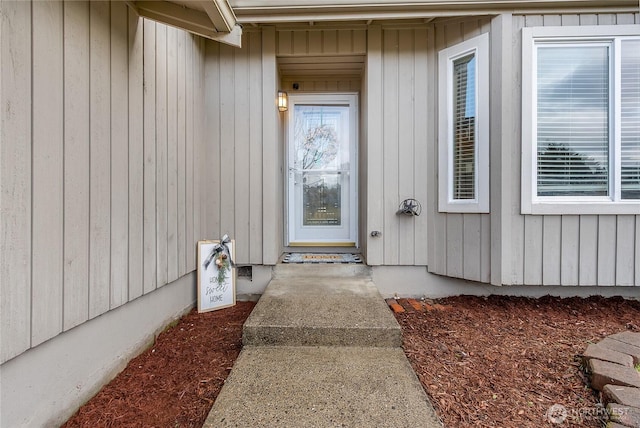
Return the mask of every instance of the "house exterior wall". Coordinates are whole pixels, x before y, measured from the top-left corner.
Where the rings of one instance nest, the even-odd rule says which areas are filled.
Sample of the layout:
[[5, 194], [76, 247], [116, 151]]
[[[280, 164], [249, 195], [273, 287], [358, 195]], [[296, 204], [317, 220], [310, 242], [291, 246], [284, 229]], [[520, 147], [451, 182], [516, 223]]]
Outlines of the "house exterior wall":
[[204, 126], [204, 40], [180, 30], [139, 18], [124, 2], [92, 1], [4, 1], [0, 3], [1, 124], [0, 283], [0, 426], [57, 426], [141, 351], [166, 324], [192, 307], [195, 300], [195, 252], [197, 240], [204, 238], [211, 195], [206, 185]]
[[459, 19], [433, 25], [430, 32], [429, 75], [433, 90], [429, 91], [430, 112], [429, 123], [432, 124], [429, 136], [429, 172], [428, 181], [430, 196], [427, 211], [430, 219], [429, 254], [428, 271], [435, 274], [481, 282], [489, 282], [491, 274], [491, 214], [459, 213], [438, 213], [438, 181], [444, 178], [437, 176], [438, 163], [437, 148], [438, 133], [437, 129], [438, 117], [447, 113], [437, 110], [437, 88], [439, 83], [437, 73], [437, 53], [441, 50], [477, 36], [491, 31], [491, 21], [489, 17]]
[[201, 183], [204, 172], [202, 134], [203, 40], [179, 30], [139, 18], [122, 2], [2, 2], [2, 130], [2, 259], [0, 265], [2, 292], [0, 323], [2, 341], [1, 363], [56, 336], [172, 282], [194, 270], [196, 241], [203, 236], [207, 202], [212, 196]]
[[[366, 260], [369, 265], [426, 265], [428, 237], [426, 209], [429, 203], [427, 191], [428, 135], [429, 130], [427, 50], [428, 42], [426, 26], [371, 25], [368, 31], [368, 52], [366, 62], [366, 94], [367, 129], [366, 136], [367, 169], [366, 208], [366, 230], [361, 239], [366, 241]], [[421, 217], [398, 216], [396, 212], [401, 201], [408, 198], [415, 198], [423, 204], [425, 211]], [[381, 231], [381, 236], [371, 236], [371, 231]]]
[[212, 197], [208, 201], [206, 235], [215, 240], [226, 233], [237, 241], [235, 263], [243, 265], [274, 265], [282, 253], [283, 239], [283, 194], [282, 169], [283, 161], [280, 117], [275, 104], [278, 80], [276, 66], [276, 37], [274, 27], [264, 27], [258, 30], [245, 31], [242, 38], [243, 49], [238, 49], [210, 41], [206, 41], [205, 58], [205, 85], [204, 89], [206, 118], [204, 143], [207, 147], [204, 156], [207, 172], [203, 182]]
[[503, 169], [503, 180], [511, 183], [506, 189], [512, 202], [507, 219], [511, 250], [503, 254], [505, 266], [501, 280], [502, 284], [588, 286], [640, 286], [640, 216], [628, 215], [520, 215], [521, 173], [520, 167], [521, 151], [521, 113], [522, 97], [520, 83], [522, 76], [522, 65], [521, 61], [522, 43], [521, 29], [525, 27], [547, 26], [609, 25], [640, 24], [638, 13], [601, 14], [593, 13], [575, 13], [577, 14], [513, 15], [511, 24], [513, 44], [508, 47], [511, 57], [513, 74], [510, 97], [511, 114], [503, 119], [509, 123], [509, 137], [502, 142], [508, 146], [511, 161], [509, 167]]

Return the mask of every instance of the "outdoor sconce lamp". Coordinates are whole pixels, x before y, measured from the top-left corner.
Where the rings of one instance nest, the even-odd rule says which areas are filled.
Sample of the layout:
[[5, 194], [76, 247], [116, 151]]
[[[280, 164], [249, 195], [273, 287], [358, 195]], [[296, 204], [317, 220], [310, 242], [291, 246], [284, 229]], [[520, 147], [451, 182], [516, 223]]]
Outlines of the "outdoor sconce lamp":
[[288, 110], [288, 97], [287, 92], [283, 91], [278, 91], [278, 109], [280, 112], [284, 112]]

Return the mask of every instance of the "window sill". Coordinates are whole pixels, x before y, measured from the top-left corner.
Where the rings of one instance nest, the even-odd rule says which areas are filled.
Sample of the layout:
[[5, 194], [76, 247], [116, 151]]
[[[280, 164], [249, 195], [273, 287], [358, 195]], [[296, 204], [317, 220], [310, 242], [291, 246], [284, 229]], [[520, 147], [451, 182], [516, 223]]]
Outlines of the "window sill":
[[582, 214], [589, 215], [636, 215], [640, 214], [640, 201], [635, 201], [631, 202], [603, 202], [599, 203], [595, 202], [537, 202], [522, 206], [521, 214], [546, 215], [578, 215]]

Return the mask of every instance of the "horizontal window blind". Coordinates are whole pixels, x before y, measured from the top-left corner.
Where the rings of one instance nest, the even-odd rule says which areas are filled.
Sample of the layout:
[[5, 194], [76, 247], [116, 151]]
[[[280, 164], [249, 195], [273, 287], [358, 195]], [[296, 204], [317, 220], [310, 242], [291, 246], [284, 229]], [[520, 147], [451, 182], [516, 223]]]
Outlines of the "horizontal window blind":
[[621, 73], [621, 191], [621, 199], [640, 199], [640, 40], [624, 40], [622, 44]]
[[454, 95], [453, 115], [454, 119], [453, 148], [453, 199], [475, 199], [476, 139], [475, 114], [476, 78], [475, 67], [475, 54], [470, 54], [458, 59], [453, 62], [453, 86]]
[[609, 187], [609, 47], [605, 45], [582, 46], [570, 45], [546, 45], [537, 46], [537, 196], [607, 196]]

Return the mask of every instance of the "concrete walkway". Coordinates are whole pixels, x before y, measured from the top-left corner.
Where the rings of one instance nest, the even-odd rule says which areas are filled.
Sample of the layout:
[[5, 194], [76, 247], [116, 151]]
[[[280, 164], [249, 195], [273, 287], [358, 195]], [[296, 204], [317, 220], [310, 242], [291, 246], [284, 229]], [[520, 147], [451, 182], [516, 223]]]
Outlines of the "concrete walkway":
[[272, 281], [244, 325], [244, 347], [232, 370], [205, 423], [204, 427], [396, 427], [417, 426], [430, 428], [442, 426], [401, 348], [401, 330], [372, 281], [367, 267], [360, 265], [277, 265]]

